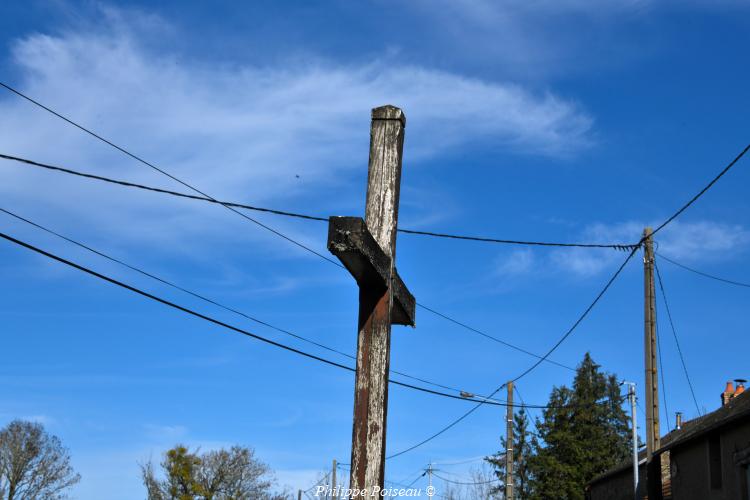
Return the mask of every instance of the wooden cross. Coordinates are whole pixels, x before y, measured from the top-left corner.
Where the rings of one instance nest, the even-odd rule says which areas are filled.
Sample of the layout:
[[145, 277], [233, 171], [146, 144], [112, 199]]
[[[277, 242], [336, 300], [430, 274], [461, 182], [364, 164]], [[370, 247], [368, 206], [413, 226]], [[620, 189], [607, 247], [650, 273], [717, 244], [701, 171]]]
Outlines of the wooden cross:
[[350, 487], [355, 490], [365, 490], [369, 496], [378, 487], [383, 490], [384, 478], [391, 324], [414, 326], [415, 300], [402, 281], [395, 268], [395, 254], [405, 120], [403, 112], [398, 108], [389, 105], [373, 109], [372, 114], [365, 221], [358, 217], [331, 217], [329, 221], [328, 248], [353, 275], [359, 286], [359, 309]]

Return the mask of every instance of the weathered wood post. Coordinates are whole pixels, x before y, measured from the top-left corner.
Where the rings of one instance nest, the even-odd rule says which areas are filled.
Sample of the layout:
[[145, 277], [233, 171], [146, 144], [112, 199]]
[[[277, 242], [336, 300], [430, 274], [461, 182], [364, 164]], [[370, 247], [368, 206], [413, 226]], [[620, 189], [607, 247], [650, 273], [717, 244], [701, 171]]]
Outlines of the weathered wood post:
[[359, 286], [359, 309], [350, 488], [371, 493], [375, 487], [383, 488], [384, 479], [391, 324], [414, 325], [415, 300], [406, 288], [395, 269], [395, 255], [405, 118], [401, 109], [391, 106], [383, 106], [372, 110], [372, 115], [365, 220], [354, 217], [332, 217], [329, 221], [328, 247], [354, 276]]
[[646, 413], [647, 476], [646, 481], [647, 495], [650, 500], [658, 500], [662, 499], [661, 478], [662, 474], [661, 465], [661, 456], [655, 453], [660, 447], [660, 417], [658, 388], [656, 312], [654, 280], [654, 258], [652, 229], [648, 227], [643, 231], [644, 245], [644, 334]]
[[513, 398], [514, 382], [510, 380], [507, 384], [507, 403], [506, 426], [506, 460], [505, 465], [506, 469], [505, 480], [505, 499], [509, 500], [513, 500], [514, 496], [514, 480], [513, 476], [514, 452], [513, 412]]

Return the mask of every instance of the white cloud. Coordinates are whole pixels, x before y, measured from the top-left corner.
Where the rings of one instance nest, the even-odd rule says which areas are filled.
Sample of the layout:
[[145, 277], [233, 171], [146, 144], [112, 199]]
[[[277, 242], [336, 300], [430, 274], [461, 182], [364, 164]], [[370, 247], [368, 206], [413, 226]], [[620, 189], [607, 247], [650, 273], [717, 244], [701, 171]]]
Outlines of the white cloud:
[[[592, 119], [574, 103], [548, 92], [536, 93], [513, 83], [482, 80], [431, 68], [373, 60], [353, 66], [311, 59], [274, 67], [213, 65], [186, 59], [153, 48], [161, 32], [171, 28], [150, 17], [109, 10], [100, 28], [81, 29], [55, 35], [33, 34], [15, 42], [12, 59], [20, 73], [18, 86], [29, 94], [215, 196], [281, 206], [303, 203], [321, 213], [347, 210], [353, 198], [350, 187], [355, 174], [358, 181], [366, 165], [370, 108], [389, 102], [403, 107], [408, 117], [405, 159], [408, 167], [470, 142], [505, 146], [520, 151], [546, 155], [568, 155], [588, 146]], [[133, 241], [185, 252], [197, 251], [219, 233], [228, 238], [248, 238], [255, 230], [234, 227], [219, 207], [198, 207], [194, 204], [65, 178], [55, 174], [37, 174], [24, 167], [4, 165], [0, 172], [0, 191], [10, 207], [32, 207], [32, 216], [44, 212], [44, 221], [74, 219], [76, 229], [120, 242]], [[0, 96], [0, 150], [115, 177], [184, 189], [18, 98], [7, 94]], [[295, 226], [294, 236], [310, 244], [313, 233]]]
[[170, 425], [146, 424], [144, 427], [148, 436], [158, 442], [173, 442], [184, 438], [188, 433], [187, 427], [180, 425]]
[[677, 259], [695, 261], [705, 258], [707, 253], [713, 258], [725, 258], [734, 251], [746, 247], [750, 240], [750, 231], [738, 224], [726, 224], [703, 221], [692, 223], [684, 223], [676, 221], [664, 229], [662, 234], [657, 235], [656, 239], [657, 245], [657, 250]]
[[[657, 251], [671, 257], [689, 262], [699, 260], [709, 253], [712, 259], [728, 259], [737, 252], [746, 249], [750, 241], [750, 231], [739, 225], [727, 224], [709, 221], [683, 222], [676, 220], [659, 232], [654, 238]], [[624, 254], [610, 250], [573, 248], [557, 250], [551, 254], [552, 262], [559, 268], [580, 276], [591, 276], [612, 268], [624, 259]], [[643, 229], [647, 226], [655, 227], [658, 225], [633, 222], [616, 224], [593, 224], [585, 228], [580, 237], [581, 241], [596, 243], [636, 243], [642, 235]]]
[[504, 276], [513, 276], [525, 274], [531, 272], [535, 266], [535, 257], [531, 249], [523, 249], [521, 250], [515, 250], [508, 255], [501, 258], [498, 263], [497, 270], [497, 274]]

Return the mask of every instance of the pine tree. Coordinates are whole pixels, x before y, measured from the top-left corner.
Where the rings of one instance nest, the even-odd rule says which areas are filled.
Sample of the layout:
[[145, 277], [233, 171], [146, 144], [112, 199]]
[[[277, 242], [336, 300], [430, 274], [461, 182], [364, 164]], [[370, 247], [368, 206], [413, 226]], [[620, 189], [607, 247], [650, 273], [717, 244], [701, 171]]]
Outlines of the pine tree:
[[548, 407], [543, 412], [542, 419], [536, 421], [537, 432], [532, 441], [532, 456], [529, 461], [531, 498], [554, 498], [583, 499], [585, 484], [599, 474], [627, 459], [628, 455], [629, 432], [626, 414], [622, 408], [623, 398], [620, 394], [616, 376], [602, 372], [587, 352], [577, 369], [572, 390], [564, 386], [554, 388], [551, 394]]
[[[514, 490], [516, 498], [525, 499], [530, 497], [529, 469], [528, 462], [532, 452], [531, 442], [532, 436], [528, 428], [529, 420], [526, 411], [522, 408], [514, 414], [513, 431], [514, 453], [513, 460]], [[496, 477], [501, 481], [505, 481], [505, 451], [507, 447], [507, 441], [505, 437], [501, 437], [501, 450], [484, 460], [493, 466]], [[504, 487], [501, 485], [494, 488], [492, 493], [497, 494], [504, 492]]]

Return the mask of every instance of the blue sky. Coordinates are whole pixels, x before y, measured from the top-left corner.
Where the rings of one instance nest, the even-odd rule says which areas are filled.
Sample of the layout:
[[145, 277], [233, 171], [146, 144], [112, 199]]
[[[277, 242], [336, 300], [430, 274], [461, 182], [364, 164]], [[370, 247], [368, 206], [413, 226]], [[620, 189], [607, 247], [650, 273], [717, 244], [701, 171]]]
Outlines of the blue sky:
[[[409, 2], [159, 2], [5, 2], [0, 8], [0, 72], [3, 80], [219, 198], [322, 215], [363, 214], [370, 108], [388, 103], [402, 107], [407, 116], [400, 222], [401, 227], [518, 239], [636, 241], [646, 224], [657, 224], [688, 199], [748, 143], [747, 3], [739, 1], [417, 1]], [[307, 487], [333, 458], [349, 461], [353, 376], [205, 324], [5, 243], [0, 248], [3, 359], [0, 369], [0, 421], [17, 417], [39, 419], [68, 445], [82, 478], [76, 499], [143, 497], [137, 465], [178, 442], [208, 448], [236, 443], [249, 445], [276, 470], [279, 486]], [[0, 169], [0, 206], [255, 316], [344, 351], [353, 352], [356, 340], [356, 284], [347, 274], [219, 207], [39, 172], [4, 161]], [[625, 256], [610, 250], [539, 249], [437, 240], [401, 234], [398, 241], [398, 268], [418, 301], [537, 353], [550, 347], [587, 306]], [[662, 261], [660, 267], [700, 407], [715, 410], [725, 380], [747, 376], [747, 291], [697, 277]], [[534, 361], [418, 309], [417, 329], [393, 328], [392, 368], [478, 393], [487, 393]], [[750, 168], [743, 162], [658, 238], [660, 252], [690, 266], [748, 282]], [[177, 190], [176, 184], [6, 92], [0, 95], [0, 152]], [[637, 257], [577, 331], [552, 356], [557, 361], [575, 365], [587, 350], [607, 370], [643, 385], [642, 264]], [[394, 481], [411, 480], [428, 461], [457, 461], [496, 452], [503, 429], [501, 408], [482, 408], [459, 426], [421, 448], [388, 462], [387, 477]], [[393, 453], [418, 442], [468, 409], [467, 404], [393, 387], [389, 395], [388, 450]], [[310, 347], [147, 280], [2, 215], [1, 230], [163, 296], [292, 346]], [[670, 423], [675, 411], [696, 415], [662, 307], [660, 321]], [[569, 372], [546, 363], [518, 383], [527, 403], [545, 403], [552, 386], [571, 383]], [[257, 214], [258, 219], [325, 253], [326, 225]], [[466, 478], [470, 464], [450, 469]]]

